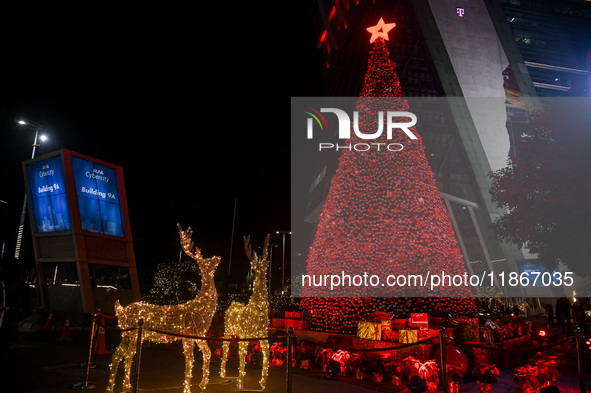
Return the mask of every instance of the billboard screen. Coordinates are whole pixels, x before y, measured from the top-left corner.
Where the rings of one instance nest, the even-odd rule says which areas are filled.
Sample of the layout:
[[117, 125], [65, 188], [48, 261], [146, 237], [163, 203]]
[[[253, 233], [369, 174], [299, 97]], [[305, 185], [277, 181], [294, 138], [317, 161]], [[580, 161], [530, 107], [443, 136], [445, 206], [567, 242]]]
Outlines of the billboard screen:
[[86, 231], [122, 237], [124, 236], [123, 222], [120, 204], [120, 197], [118, 189], [117, 174], [115, 169], [90, 161], [76, 157], [72, 157], [72, 163], [76, 188], [77, 197], [81, 219], [82, 229]]
[[518, 269], [520, 274], [520, 278], [523, 286], [549, 286], [551, 285], [560, 286], [561, 284], [559, 280], [560, 274], [556, 268], [553, 272], [546, 272], [543, 265], [540, 261], [527, 261], [523, 260], [517, 262]]
[[27, 167], [30, 186], [31, 201], [34, 217], [36, 232], [50, 232], [70, 230], [71, 226], [66, 191], [64, 173], [60, 156], [55, 157], [33, 163]]

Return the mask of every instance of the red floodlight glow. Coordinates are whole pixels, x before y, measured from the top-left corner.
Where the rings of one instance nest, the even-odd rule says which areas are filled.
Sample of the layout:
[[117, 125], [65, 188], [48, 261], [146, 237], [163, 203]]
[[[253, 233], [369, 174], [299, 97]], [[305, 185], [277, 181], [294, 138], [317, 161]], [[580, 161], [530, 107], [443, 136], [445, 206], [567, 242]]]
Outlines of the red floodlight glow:
[[332, 20], [336, 12], [336, 10], [335, 6], [333, 6], [329, 15], [329, 19], [328, 17], [329, 23]]

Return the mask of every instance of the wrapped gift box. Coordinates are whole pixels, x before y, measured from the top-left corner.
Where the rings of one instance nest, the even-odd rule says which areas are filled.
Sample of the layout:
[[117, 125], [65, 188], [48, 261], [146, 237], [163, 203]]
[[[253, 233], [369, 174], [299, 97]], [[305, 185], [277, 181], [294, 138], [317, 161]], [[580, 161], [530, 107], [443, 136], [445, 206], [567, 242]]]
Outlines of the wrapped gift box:
[[467, 342], [478, 342], [479, 340], [479, 329], [476, 327], [467, 327], [463, 329], [463, 340]]
[[285, 311], [285, 318], [290, 319], [295, 319], [297, 320], [302, 319], [302, 314], [301, 312]]
[[382, 332], [385, 330], [390, 330], [393, 328], [392, 323], [393, 314], [386, 313], [386, 312], [377, 311], [367, 318], [368, 321], [370, 321], [382, 324], [381, 325]]
[[392, 322], [392, 329], [398, 329], [398, 330], [402, 329], [406, 329], [407, 327], [408, 320], [406, 319], [394, 319], [390, 322]]
[[492, 344], [493, 342], [493, 334], [492, 329], [485, 327], [483, 328], [479, 328], [479, 340], [481, 343], [488, 344]]
[[476, 329], [479, 325], [478, 320], [478, 318], [471, 318], [460, 317], [456, 318], [448, 318], [448, 325], [451, 327], [465, 328], [468, 327], [476, 327]]
[[513, 329], [511, 327], [507, 326], [503, 327], [500, 328], [504, 331], [503, 337], [505, 340], [514, 337], [513, 333]]
[[284, 319], [284, 328], [288, 328], [291, 327], [296, 330], [307, 330], [308, 324], [308, 322], [304, 320], [286, 319]]
[[418, 333], [418, 340], [420, 341], [429, 339], [435, 337], [439, 337], [440, 335], [438, 331], [434, 329], [420, 329]]
[[418, 329], [401, 329], [403, 330], [399, 330], [399, 343], [403, 343], [405, 344], [410, 343], [414, 343], [418, 341]]
[[399, 330], [386, 330], [382, 331], [382, 340], [385, 341], [399, 342]]
[[390, 320], [381, 320], [380, 322], [382, 326], [382, 332], [384, 332], [386, 330], [392, 330], [392, 321]]
[[285, 327], [284, 322], [284, 318], [272, 318], [272, 327], [281, 328]]
[[492, 332], [493, 342], [498, 343], [503, 341], [504, 339], [504, 333], [502, 329], [500, 328], [496, 328], [498, 329], [493, 329]]
[[361, 338], [373, 340], [381, 340], [381, 335], [382, 331], [381, 328], [382, 326], [380, 322], [368, 321], [358, 321], [357, 337]]
[[409, 327], [416, 327], [422, 329], [428, 329], [429, 324], [428, 323], [428, 314], [426, 313], [411, 313], [408, 322]]

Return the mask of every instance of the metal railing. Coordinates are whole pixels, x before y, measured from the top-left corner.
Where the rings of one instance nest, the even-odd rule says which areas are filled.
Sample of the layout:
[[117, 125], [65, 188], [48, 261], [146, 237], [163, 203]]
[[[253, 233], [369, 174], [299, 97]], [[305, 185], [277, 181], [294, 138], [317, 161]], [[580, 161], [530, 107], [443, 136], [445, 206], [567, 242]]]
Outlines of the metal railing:
[[269, 337], [237, 338], [205, 337], [171, 332], [145, 327], [143, 319], [138, 319], [138, 327], [123, 329], [108, 327], [100, 322], [101, 317], [116, 318], [116, 316], [110, 316], [97, 312], [93, 314], [91, 331], [90, 346], [88, 356], [87, 368], [84, 382], [74, 385], [73, 388], [81, 390], [94, 389], [97, 385], [88, 381], [91, 364], [91, 360], [96, 330], [100, 327], [110, 330], [122, 332], [138, 330], [136, 353], [136, 360], [134, 364], [134, 376], [132, 384], [133, 393], [137, 393], [139, 381], [143, 334], [146, 329], [160, 334], [189, 339], [212, 341], [229, 341], [233, 342], [271, 340], [286, 338], [287, 344], [287, 359], [285, 393], [292, 393], [292, 354], [295, 337], [312, 345], [355, 352], [378, 352], [399, 350], [418, 345], [431, 344], [438, 341], [441, 349], [441, 380], [444, 393], [449, 393], [446, 373], [442, 370], [447, 370], [446, 351], [447, 341], [452, 341], [463, 346], [467, 346], [486, 350], [507, 352], [516, 351], [521, 352], [534, 351], [538, 352], [570, 342], [574, 340], [576, 348], [580, 393], [586, 393], [585, 374], [583, 360], [583, 335], [581, 329], [577, 327], [574, 337], [570, 337], [548, 344], [539, 346], [512, 348], [502, 348], [497, 346], [485, 345], [464, 341], [445, 335], [446, 328], [441, 327], [437, 336], [411, 343], [381, 348], [350, 348], [322, 343], [303, 338], [296, 337], [294, 329], [290, 327], [286, 329], [287, 336], [280, 335]]

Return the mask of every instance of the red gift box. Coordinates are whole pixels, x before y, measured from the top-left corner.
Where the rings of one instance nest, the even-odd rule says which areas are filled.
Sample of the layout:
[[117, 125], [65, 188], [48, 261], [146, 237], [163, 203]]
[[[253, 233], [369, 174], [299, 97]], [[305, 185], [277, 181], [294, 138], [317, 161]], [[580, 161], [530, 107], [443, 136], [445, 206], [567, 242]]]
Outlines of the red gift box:
[[406, 329], [407, 327], [408, 320], [406, 319], [393, 319], [392, 322], [392, 329]]
[[272, 327], [281, 328], [285, 327], [284, 321], [286, 320], [283, 318], [272, 318]]
[[288, 319], [284, 319], [284, 327], [287, 328], [291, 327], [296, 330], [306, 330], [307, 328], [307, 321], [303, 320]]
[[418, 340], [420, 341], [429, 339], [435, 337], [439, 337], [440, 335], [438, 331], [434, 329], [420, 329], [418, 335]]
[[295, 319], [297, 320], [302, 319], [302, 313], [300, 312], [289, 311], [285, 311], [285, 318], [288, 319]]
[[399, 331], [397, 330], [383, 330], [382, 333], [382, 340], [384, 341], [388, 341], [399, 342]]
[[428, 323], [428, 314], [426, 313], [411, 313], [408, 322], [409, 327], [417, 327], [421, 329], [428, 329], [429, 324]]

